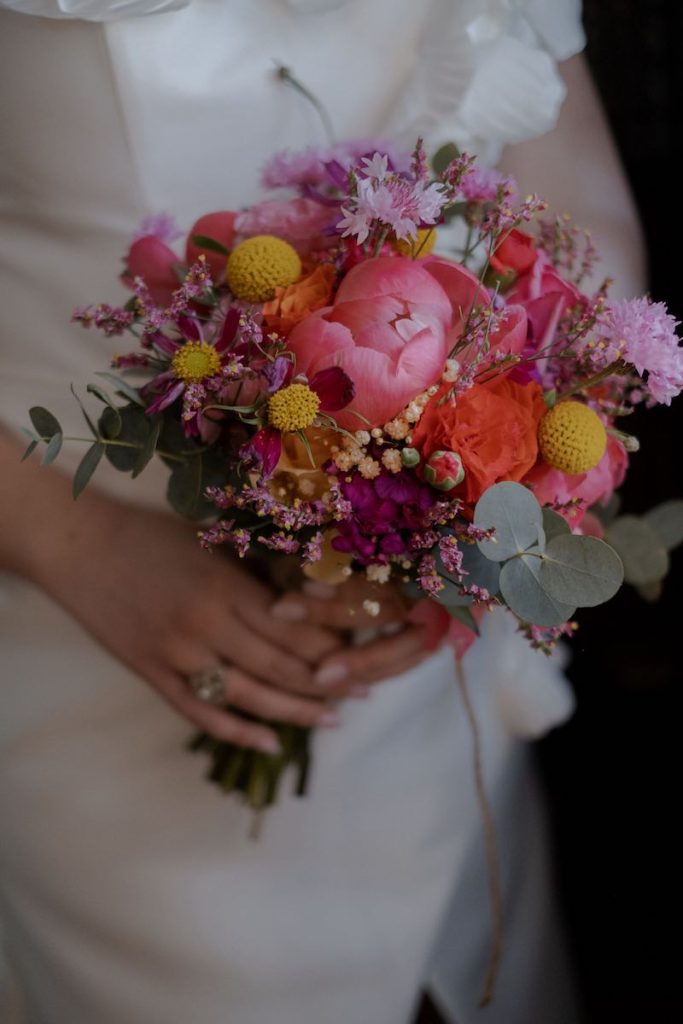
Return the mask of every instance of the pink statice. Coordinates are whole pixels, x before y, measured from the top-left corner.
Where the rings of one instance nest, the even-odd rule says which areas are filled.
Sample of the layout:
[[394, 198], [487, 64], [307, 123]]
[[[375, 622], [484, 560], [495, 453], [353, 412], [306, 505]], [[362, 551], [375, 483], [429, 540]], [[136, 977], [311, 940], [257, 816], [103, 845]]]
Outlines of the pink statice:
[[98, 304], [97, 306], [77, 307], [72, 314], [72, 322], [78, 322], [87, 328], [94, 325], [98, 329], [102, 330], [106, 336], [118, 336], [131, 327], [136, 317], [133, 312], [120, 307], [113, 307], [107, 304]]
[[598, 359], [604, 366], [619, 360], [632, 364], [639, 375], [648, 374], [643, 389], [651, 403], [670, 404], [671, 400], [683, 390], [683, 351], [675, 330], [679, 323], [668, 312], [665, 304], [653, 302], [647, 298], [637, 298], [631, 300], [609, 303], [597, 326], [600, 336], [599, 344], [591, 348], [591, 359], [594, 365]]
[[466, 201], [480, 203], [495, 202], [500, 194], [500, 189], [504, 190], [505, 195], [514, 195], [517, 190], [515, 182], [510, 178], [491, 168], [476, 164], [469, 167], [467, 172], [462, 178], [460, 185], [460, 192]]
[[283, 200], [269, 200], [254, 205], [236, 216], [234, 227], [237, 234], [246, 237], [262, 234], [274, 235], [288, 241], [300, 251], [309, 252], [313, 248], [320, 248], [329, 243], [324, 237], [324, 233], [334, 215], [329, 208], [310, 198], [295, 198]]
[[132, 238], [132, 242], [136, 242], [142, 238], [152, 236], [165, 243], [169, 244], [182, 237], [182, 233], [178, 228], [173, 216], [163, 212], [162, 213], [145, 216], [136, 230]]

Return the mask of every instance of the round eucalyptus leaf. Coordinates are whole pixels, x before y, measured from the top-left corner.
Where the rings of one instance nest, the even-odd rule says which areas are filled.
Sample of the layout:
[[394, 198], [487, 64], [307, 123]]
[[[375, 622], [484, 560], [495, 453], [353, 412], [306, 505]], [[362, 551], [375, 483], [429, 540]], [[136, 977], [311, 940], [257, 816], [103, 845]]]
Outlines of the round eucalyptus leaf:
[[464, 581], [467, 586], [474, 584], [485, 589], [492, 595], [497, 594], [499, 589], [500, 571], [500, 563], [491, 560], [482, 554], [476, 544], [462, 544], [462, 550], [463, 554], [462, 567], [467, 574]]
[[649, 527], [653, 529], [666, 549], [671, 550], [683, 542], [683, 499], [673, 499], [663, 503], [646, 513], [643, 518]]
[[500, 576], [500, 592], [507, 605], [518, 617], [526, 622], [541, 626], [558, 626], [570, 620], [575, 611], [575, 606], [558, 600], [547, 592], [541, 573], [542, 558], [531, 555], [522, 555], [507, 562], [502, 568]]
[[639, 596], [649, 603], [654, 603], [660, 598], [663, 588], [661, 581], [656, 581], [639, 586], [636, 588]]
[[543, 520], [543, 526], [547, 545], [554, 537], [571, 534], [571, 530], [565, 519], [552, 509], [544, 507], [542, 510]]
[[57, 457], [62, 447], [63, 441], [63, 434], [59, 432], [53, 435], [47, 445], [42, 460], [42, 465], [50, 465]]
[[546, 592], [559, 601], [579, 607], [592, 607], [608, 600], [615, 594], [623, 582], [624, 570], [620, 557], [610, 545], [599, 539], [588, 536], [570, 535], [556, 537], [549, 543], [541, 560], [540, 576]]
[[32, 423], [39, 436], [44, 439], [48, 439], [58, 433], [62, 433], [62, 429], [59, 422], [53, 414], [43, 407], [35, 406], [29, 410], [29, 415]]
[[598, 504], [591, 506], [590, 511], [597, 517], [604, 527], [608, 527], [612, 523], [619, 513], [621, 506], [621, 499], [618, 493], [613, 493], [609, 500], [606, 504]]
[[521, 553], [531, 546], [538, 543], [543, 529], [542, 510], [536, 499], [528, 489], [517, 483], [508, 481], [493, 485], [483, 494], [476, 506], [474, 516], [474, 525], [483, 529], [495, 528], [495, 540], [477, 542], [478, 548], [485, 557], [493, 561], [502, 562]]
[[[462, 607], [467, 607], [473, 603], [472, 597], [462, 593], [457, 585], [448, 578], [444, 582], [444, 589], [437, 594], [436, 598], [440, 603], [449, 608]], [[423, 591], [422, 596], [425, 596]]]
[[608, 529], [606, 536], [608, 541], [618, 553], [622, 560], [624, 568], [624, 577], [627, 582], [638, 586], [658, 581], [664, 578], [668, 570], [669, 560], [666, 549], [658, 533], [642, 518], [629, 515], [617, 518]]

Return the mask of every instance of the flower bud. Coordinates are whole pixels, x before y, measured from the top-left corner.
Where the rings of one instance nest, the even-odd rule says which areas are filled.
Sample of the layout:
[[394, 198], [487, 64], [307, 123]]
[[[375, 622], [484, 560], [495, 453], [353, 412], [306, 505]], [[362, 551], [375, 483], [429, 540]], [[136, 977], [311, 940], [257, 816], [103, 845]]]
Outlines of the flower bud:
[[436, 451], [431, 454], [424, 469], [424, 477], [429, 484], [439, 490], [450, 491], [463, 481], [465, 473], [461, 458], [457, 453], [450, 451]]
[[409, 447], [404, 447], [401, 452], [401, 457], [403, 465], [407, 468], [414, 468], [420, 461], [420, 453], [415, 448]]

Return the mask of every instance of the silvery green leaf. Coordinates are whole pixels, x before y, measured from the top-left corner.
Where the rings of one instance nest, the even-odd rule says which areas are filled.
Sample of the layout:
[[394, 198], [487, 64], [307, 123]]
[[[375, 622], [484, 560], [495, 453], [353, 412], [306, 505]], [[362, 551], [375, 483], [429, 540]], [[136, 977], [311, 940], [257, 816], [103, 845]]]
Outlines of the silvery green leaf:
[[451, 162], [459, 157], [460, 151], [455, 143], [449, 142], [441, 146], [433, 155], [431, 159], [432, 168], [437, 175], [443, 173]]
[[479, 635], [479, 627], [470, 609], [466, 607], [446, 605], [447, 610], [452, 617], [470, 629], [477, 635]]
[[643, 517], [645, 521], [658, 535], [665, 548], [671, 550], [683, 542], [683, 499], [673, 499], [663, 503], [646, 513]]
[[547, 545], [554, 537], [571, 534], [571, 530], [565, 519], [552, 509], [544, 507], [542, 510], [543, 520], [543, 524]]
[[105, 445], [101, 443], [97, 442], [90, 447], [86, 452], [78, 467], [74, 476], [72, 488], [74, 498], [78, 498], [88, 483], [101, 459], [105, 449]]
[[99, 371], [96, 375], [110, 382], [122, 396], [135, 404], [144, 408], [144, 403], [136, 389], [116, 375], [109, 372]]
[[94, 438], [99, 438], [97, 430], [88, 412], [76, 391], [74, 385], [70, 384], [70, 389], [73, 396], [76, 400], [81, 410], [83, 416]]
[[[120, 408], [119, 413], [121, 424], [119, 430], [115, 435], [116, 440], [125, 442], [131, 446], [108, 445], [106, 453], [107, 459], [116, 469], [125, 472], [131, 472], [136, 468], [141, 451], [149, 439], [151, 428], [151, 421], [143, 409], [136, 405], [132, 404]], [[109, 433], [111, 411], [105, 408], [99, 422], [99, 426], [103, 437], [109, 439], [115, 436]], [[116, 427], [116, 423], [111, 424]]]
[[58, 421], [46, 408], [35, 406], [29, 410], [29, 414], [31, 421], [39, 436], [44, 439], [49, 438], [58, 433], [62, 433], [62, 429]]
[[575, 606], [558, 600], [546, 591], [544, 581], [541, 575], [542, 558], [530, 554], [510, 559], [503, 567], [500, 576], [500, 592], [508, 607], [520, 618], [526, 622], [541, 626], [556, 626], [561, 625], [570, 619], [576, 610]]
[[444, 589], [436, 596], [438, 601], [448, 607], [464, 607], [469, 606], [473, 603], [473, 599], [470, 595], [463, 594], [455, 583], [449, 581], [445, 581]]
[[463, 554], [462, 567], [468, 575], [464, 578], [467, 586], [473, 583], [480, 587], [484, 588], [492, 595], [497, 594], [499, 589], [500, 569], [500, 564], [485, 557], [475, 544], [462, 544], [462, 550]]
[[541, 560], [540, 574], [544, 590], [558, 601], [580, 607], [592, 607], [608, 600], [617, 592], [624, 578], [623, 566], [618, 554], [610, 545], [594, 537], [570, 535], [556, 537], [549, 543]]
[[194, 245], [198, 247], [227, 257], [231, 252], [222, 244], [209, 236], [198, 234], [194, 234], [191, 239]]
[[614, 493], [611, 497], [606, 505], [598, 504], [592, 506], [590, 510], [600, 521], [604, 527], [609, 526], [617, 516], [621, 507], [621, 499], [618, 493]]
[[39, 442], [35, 439], [30, 441], [30, 442], [23, 454], [21, 460], [22, 462], [28, 459], [33, 452], [37, 446]]
[[108, 407], [108, 438], [116, 438], [121, 428], [121, 422], [119, 410], [112, 399], [104, 389], [93, 383], [87, 384], [87, 392], [94, 395]]
[[643, 585], [663, 579], [669, 568], [669, 559], [665, 547], [658, 533], [642, 518], [630, 515], [617, 518], [606, 532], [607, 541], [615, 548], [621, 558], [624, 566], [624, 577], [627, 582], [636, 585]]
[[137, 457], [132, 472], [132, 478], [136, 478], [145, 468], [153, 457], [155, 452], [162, 424], [162, 417], [158, 415], [149, 418], [149, 428], [148, 433], [143, 445], [137, 453]]
[[498, 562], [502, 562], [519, 554], [539, 541], [539, 529], [542, 529], [542, 510], [536, 499], [528, 489], [517, 483], [511, 482], [502, 482], [492, 486], [482, 495], [475, 509], [474, 524], [481, 529], [495, 528], [495, 540], [477, 542], [479, 550], [489, 559]]
[[639, 596], [650, 603], [653, 603], [660, 598], [663, 589], [661, 581], [656, 581], [636, 587]]
[[61, 449], [63, 441], [63, 434], [60, 432], [53, 435], [47, 445], [41, 461], [43, 465], [49, 465], [55, 460]]

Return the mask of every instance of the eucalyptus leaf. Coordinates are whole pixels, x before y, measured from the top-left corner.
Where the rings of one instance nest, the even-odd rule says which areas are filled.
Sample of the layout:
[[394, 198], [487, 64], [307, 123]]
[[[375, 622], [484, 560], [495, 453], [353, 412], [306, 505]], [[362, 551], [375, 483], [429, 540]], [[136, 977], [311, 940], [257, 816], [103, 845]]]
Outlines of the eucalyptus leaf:
[[571, 530], [565, 519], [552, 509], [543, 507], [542, 511], [546, 545], [555, 537], [571, 534]]
[[228, 256], [230, 255], [230, 251], [218, 241], [208, 236], [196, 234], [191, 236], [192, 243], [196, 246], [221, 255]]
[[509, 560], [502, 568], [500, 578], [500, 592], [508, 607], [520, 618], [526, 622], [541, 626], [558, 626], [570, 620], [576, 609], [575, 605], [560, 601], [547, 592], [541, 573], [542, 559], [531, 555], [523, 555]]
[[143, 445], [137, 454], [137, 458], [132, 473], [132, 477], [135, 478], [143, 471], [153, 457], [155, 452], [162, 424], [162, 416], [153, 416], [149, 422], [149, 431], [146, 439]]
[[460, 156], [460, 151], [455, 143], [450, 142], [441, 146], [433, 155], [431, 159], [432, 168], [437, 176], [443, 173], [451, 162]]
[[664, 578], [669, 568], [669, 558], [665, 547], [658, 533], [642, 518], [629, 515], [617, 518], [606, 531], [606, 538], [621, 557], [624, 567], [624, 577], [627, 582], [639, 586], [658, 581]]
[[502, 562], [519, 554], [538, 542], [543, 521], [541, 507], [531, 492], [520, 484], [508, 481], [493, 485], [483, 494], [476, 506], [474, 516], [474, 525], [483, 529], [495, 528], [495, 540], [477, 542], [478, 548], [489, 560]]
[[447, 579], [443, 581], [445, 588], [436, 595], [436, 599], [441, 603], [449, 607], [465, 607], [470, 606], [473, 602], [473, 597], [462, 593], [459, 587], [451, 579]]
[[72, 490], [74, 499], [78, 498], [90, 480], [104, 453], [105, 449], [105, 445], [96, 441], [86, 452], [77, 469], [73, 479]]
[[474, 632], [478, 636], [480, 632], [478, 625], [470, 608], [459, 606], [446, 605], [446, 609], [452, 617]]
[[98, 432], [89, 414], [82, 401], [77, 393], [73, 384], [71, 384], [70, 389], [73, 396], [76, 400], [80, 408], [84, 418], [94, 438], [99, 438]]
[[53, 435], [47, 445], [41, 461], [43, 465], [49, 465], [56, 459], [62, 447], [63, 441], [63, 434], [60, 432]]
[[112, 411], [107, 407], [98, 421], [102, 437], [125, 442], [135, 447], [116, 445], [107, 445], [106, 455], [109, 462], [117, 469], [123, 472], [133, 472], [137, 466], [141, 451], [147, 443], [151, 430], [151, 422], [144, 410], [133, 404], [118, 409], [120, 426], [113, 417]]
[[590, 511], [597, 517], [604, 527], [608, 527], [612, 523], [619, 513], [621, 506], [621, 498], [618, 493], [613, 493], [606, 505], [598, 504], [591, 506]]
[[134, 404], [144, 408], [144, 403], [136, 389], [116, 375], [109, 372], [100, 371], [95, 374], [106, 380], [113, 385], [120, 394]]
[[580, 607], [592, 607], [608, 600], [615, 594], [623, 582], [624, 570], [620, 557], [610, 545], [594, 537], [570, 535], [556, 536], [548, 545], [545, 553], [541, 558], [540, 578], [545, 591], [557, 601]]
[[58, 420], [47, 409], [37, 406], [33, 406], [29, 411], [30, 418], [33, 425], [41, 439], [50, 438], [58, 433], [62, 433], [62, 429]]
[[483, 555], [475, 544], [462, 544], [462, 551], [463, 555], [462, 562], [462, 568], [467, 574], [464, 581], [468, 585], [475, 584], [480, 587], [484, 588], [492, 595], [497, 594], [499, 589], [500, 569], [500, 564], [489, 559]]
[[663, 503], [651, 510], [643, 517], [648, 526], [652, 528], [659, 537], [665, 548], [671, 550], [683, 542], [683, 499], [673, 499]]
[[650, 603], [653, 603], [659, 599], [662, 593], [663, 587], [661, 581], [657, 581], [638, 586], [636, 587], [639, 596]]
[[89, 383], [87, 386], [88, 393], [92, 394], [105, 404], [111, 412], [109, 419], [109, 437], [117, 437], [121, 427], [121, 420], [118, 408], [112, 399], [104, 389], [93, 383]]
[[212, 511], [216, 509], [203, 498], [203, 480], [201, 456], [197, 456], [175, 466], [170, 475], [167, 487], [167, 498], [172, 508], [186, 519], [197, 520], [203, 518]]
[[23, 462], [28, 459], [33, 452], [37, 446], [39, 442], [35, 439], [30, 441], [30, 442], [23, 454], [21, 460]]

